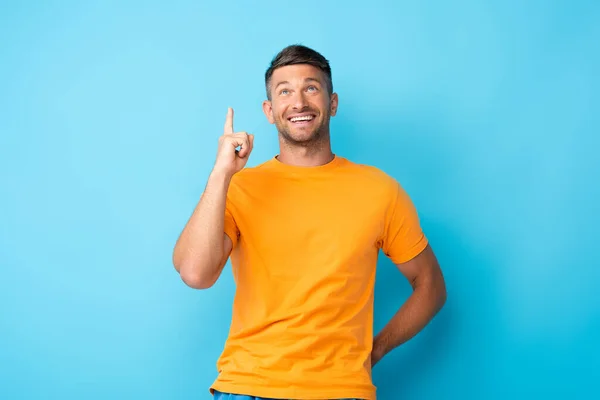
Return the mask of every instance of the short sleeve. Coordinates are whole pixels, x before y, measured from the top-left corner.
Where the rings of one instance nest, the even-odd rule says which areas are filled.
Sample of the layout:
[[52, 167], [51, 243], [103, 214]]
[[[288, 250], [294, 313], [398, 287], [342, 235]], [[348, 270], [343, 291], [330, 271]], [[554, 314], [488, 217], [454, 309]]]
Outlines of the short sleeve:
[[231, 198], [230, 194], [228, 193], [226, 201], [225, 213], [224, 220], [224, 230], [226, 235], [231, 239], [234, 249], [236, 245], [238, 240], [239, 231], [235, 220], [233, 211], [234, 207]]
[[385, 221], [382, 242], [382, 251], [396, 264], [407, 262], [424, 250], [428, 243], [427, 239], [423, 232], [415, 206], [406, 191], [396, 181], [392, 196], [392, 200], [385, 215]]

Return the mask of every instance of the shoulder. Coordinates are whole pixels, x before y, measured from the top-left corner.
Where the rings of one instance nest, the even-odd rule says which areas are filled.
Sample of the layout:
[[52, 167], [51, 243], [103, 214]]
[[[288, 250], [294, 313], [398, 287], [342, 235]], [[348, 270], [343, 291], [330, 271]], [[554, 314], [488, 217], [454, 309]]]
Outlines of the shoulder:
[[396, 191], [399, 185], [399, 181], [390, 174], [379, 167], [372, 165], [355, 162], [344, 158], [344, 165], [346, 169], [354, 178], [362, 181], [370, 186], [376, 186], [385, 189]]
[[347, 160], [345, 163], [353, 186], [360, 188], [360, 195], [368, 197], [371, 202], [380, 204], [388, 208], [394, 208], [401, 205], [407, 209], [412, 207], [412, 200], [400, 181], [388, 172], [381, 168], [373, 165], [359, 163]]

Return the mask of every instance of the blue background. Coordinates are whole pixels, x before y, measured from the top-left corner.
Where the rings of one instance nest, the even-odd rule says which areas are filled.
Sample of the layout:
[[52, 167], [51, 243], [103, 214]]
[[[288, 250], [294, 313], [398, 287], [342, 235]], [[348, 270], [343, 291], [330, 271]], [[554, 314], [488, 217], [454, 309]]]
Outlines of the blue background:
[[[226, 338], [234, 288], [229, 267], [214, 288], [200, 292], [184, 286], [171, 265], [171, 250], [201, 193], [213, 163], [227, 108], [236, 109], [234, 128], [256, 134], [250, 165], [261, 163], [278, 152], [276, 132], [262, 114], [263, 74], [273, 56], [287, 44], [300, 43], [316, 48], [330, 60], [341, 109], [332, 122], [334, 152], [355, 161], [376, 165], [398, 179], [412, 196], [445, 273], [449, 301], [435, 320], [416, 338], [387, 356], [376, 368], [374, 378], [381, 399], [576, 399], [600, 397], [600, 319], [598, 241], [600, 183], [599, 140], [600, 3], [592, 1], [422, 1], [356, 2], [125, 2], [1, 2], [0, 16], [0, 399], [209, 399], [207, 388], [216, 376], [215, 364]], [[384, 325], [411, 292], [409, 286], [386, 258], [381, 258], [376, 294], [376, 331]]]

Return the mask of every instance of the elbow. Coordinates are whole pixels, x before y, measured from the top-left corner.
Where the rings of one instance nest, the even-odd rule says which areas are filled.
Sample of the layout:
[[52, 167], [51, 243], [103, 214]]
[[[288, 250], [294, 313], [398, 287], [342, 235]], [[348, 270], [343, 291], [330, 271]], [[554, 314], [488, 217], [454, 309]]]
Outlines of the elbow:
[[437, 307], [438, 311], [442, 309], [445, 304], [447, 300], [447, 292], [445, 282], [442, 276], [441, 276], [437, 279], [437, 283], [435, 286], [435, 290], [437, 301]]
[[207, 271], [208, 269], [203, 268], [198, 265], [194, 265], [187, 263], [183, 263], [175, 264], [175, 268], [179, 273], [180, 277], [185, 284], [191, 288], [196, 289], [207, 289], [212, 287], [216, 283], [217, 277], [202, 271]]
[[438, 306], [440, 311], [443, 308], [446, 303], [447, 299], [447, 292], [445, 286], [442, 286], [441, 290], [440, 288], [439, 301]]
[[420, 276], [415, 279], [413, 283], [413, 288], [416, 290], [422, 290], [426, 297], [430, 298], [430, 303], [435, 313], [439, 312], [444, 306], [447, 300], [447, 293], [445, 280], [439, 268], [437, 271], [433, 271], [429, 274]]
[[182, 280], [185, 284], [191, 288], [196, 289], [208, 289], [212, 287], [215, 283], [217, 279], [209, 279], [201, 274], [196, 273], [182, 272], [180, 275]]

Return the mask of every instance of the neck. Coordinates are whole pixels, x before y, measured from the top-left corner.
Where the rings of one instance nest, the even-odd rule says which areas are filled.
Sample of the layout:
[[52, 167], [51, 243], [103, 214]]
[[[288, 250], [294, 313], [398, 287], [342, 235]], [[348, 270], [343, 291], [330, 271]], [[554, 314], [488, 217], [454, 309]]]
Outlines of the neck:
[[290, 143], [281, 137], [280, 138], [280, 154], [276, 157], [281, 163], [298, 166], [317, 166], [326, 164], [333, 160], [334, 156], [331, 149], [331, 145], [328, 139], [310, 143], [296, 144]]

